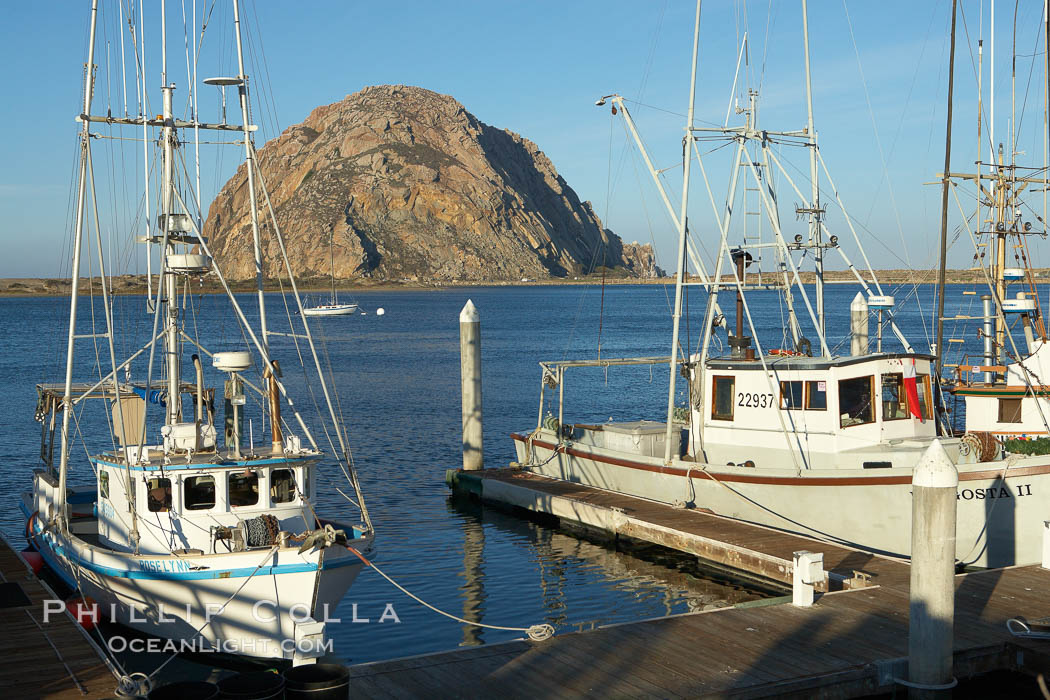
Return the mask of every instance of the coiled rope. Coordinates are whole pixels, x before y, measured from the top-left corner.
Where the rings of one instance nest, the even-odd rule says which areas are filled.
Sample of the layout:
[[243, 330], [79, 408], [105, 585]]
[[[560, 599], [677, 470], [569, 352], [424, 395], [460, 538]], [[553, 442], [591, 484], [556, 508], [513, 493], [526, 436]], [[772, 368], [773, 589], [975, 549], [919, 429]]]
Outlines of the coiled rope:
[[376, 566], [353, 547], [347, 546], [347, 549], [363, 561], [366, 566], [370, 566], [380, 575], [403, 593], [430, 610], [461, 623], [489, 629], [525, 632], [532, 641], [544, 641], [554, 636], [555, 628], [551, 625], [546, 623], [524, 627], [498, 626], [467, 620], [444, 611], [428, 603], [409, 591]]
[[136, 672], [121, 677], [115, 692], [116, 696], [122, 698], [136, 698], [145, 697], [149, 695], [153, 688], [151, 678], [144, 673]]

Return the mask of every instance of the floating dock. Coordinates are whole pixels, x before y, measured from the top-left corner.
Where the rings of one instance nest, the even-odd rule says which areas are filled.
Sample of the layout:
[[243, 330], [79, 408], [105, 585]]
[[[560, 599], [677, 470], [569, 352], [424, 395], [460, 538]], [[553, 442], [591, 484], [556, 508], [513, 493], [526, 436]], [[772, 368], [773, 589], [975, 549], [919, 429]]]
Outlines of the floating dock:
[[[355, 698], [499, 696], [503, 698], [589, 696], [646, 698], [715, 697], [853, 697], [903, 690], [896, 680], [907, 676], [910, 567], [905, 562], [747, 524], [694, 510], [685, 510], [509, 469], [449, 473], [452, 488], [504, 506], [516, 506], [620, 537], [630, 537], [688, 552], [730, 569], [788, 584], [792, 581], [794, 551], [824, 553], [824, 593], [811, 608], [787, 604], [725, 608], [558, 635], [544, 642], [516, 641], [351, 667], [351, 689]], [[1019, 615], [1031, 620], [1050, 617], [1050, 570], [1029, 566], [962, 574], [955, 576], [954, 674], [959, 681], [992, 671], [1041, 672], [1050, 669], [1050, 641], [1011, 636], [1005, 622]]]
[[57, 599], [55, 594], [38, 579], [5, 539], [0, 538], [0, 655], [4, 662], [0, 669], [0, 684], [7, 698], [38, 698], [50, 700], [112, 698], [118, 679], [104, 660], [101, 650], [90, 640], [84, 630], [67, 613], [53, 614], [44, 622], [44, 601]]

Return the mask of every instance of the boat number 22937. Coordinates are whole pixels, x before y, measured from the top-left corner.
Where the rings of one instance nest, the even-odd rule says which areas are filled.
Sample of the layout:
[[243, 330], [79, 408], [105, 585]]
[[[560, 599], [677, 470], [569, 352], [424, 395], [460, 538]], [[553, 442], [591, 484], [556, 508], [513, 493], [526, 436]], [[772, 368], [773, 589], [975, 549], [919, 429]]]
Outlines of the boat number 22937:
[[738, 406], [747, 407], [765, 408], [775, 405], [775, 396], [771, 393], [760, 393], [740, 392], [738, 395]]

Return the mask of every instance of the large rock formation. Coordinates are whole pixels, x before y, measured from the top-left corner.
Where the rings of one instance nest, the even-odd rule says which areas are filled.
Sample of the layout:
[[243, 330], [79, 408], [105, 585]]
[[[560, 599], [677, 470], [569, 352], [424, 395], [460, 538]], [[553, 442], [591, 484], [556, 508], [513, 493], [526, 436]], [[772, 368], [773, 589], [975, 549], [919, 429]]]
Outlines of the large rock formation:
[[[341, 279], [360, 278], [424, 281], [489, 280], [575, 276], [592, 272], [599, 265], [634, 277], [654, 274], [652, 247], [625, 244], [609, 230], [604, 231], [589, 202], [582, 202], [536, 145], [519, 135], [481, 123], [453, 98], [409, 86], [378, 86], [365, 89], [337, 103], [317, 108], [303, 123], [291, 127], [259, 151], [258, 160], [297, 277], [327, 277], [331, 269], [329, 241], [333, 240], [336, 276]], [[205, 229], [214, 253], [230, 279], [254, 277], [246, 172], [243, 164], [211, 204]], [[263, 231], [267, 274], [283, 273], [278, 246], [267, 225]], [[259, 192], [260, 212], [267, 211]]]

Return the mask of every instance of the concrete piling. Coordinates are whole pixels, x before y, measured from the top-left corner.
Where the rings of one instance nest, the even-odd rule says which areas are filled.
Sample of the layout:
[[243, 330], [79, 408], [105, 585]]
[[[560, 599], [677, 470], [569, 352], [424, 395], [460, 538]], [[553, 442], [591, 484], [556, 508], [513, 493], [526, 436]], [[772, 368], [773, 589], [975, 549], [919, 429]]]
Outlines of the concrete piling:
[[909, 666], [908, 681], [910, 698], [931, 698], [950, 697], [953, 678], [954, 587], [958, 472], [938, 439], [926, 451], [914, 471], [912, 486], [912, 553], [910, 575], [909, 639]]
[[483, 468], [482, 392], [480, 316], [472, 301], [468, 299], [460, 314], [461, 389], [462, 403], [462, 436], [463, 470], [478, 470]]
[[866, 297], [859, 291], [850, 304], [851, 320], [851, 355], [858, 356], [868, 354], [868, 305]]

